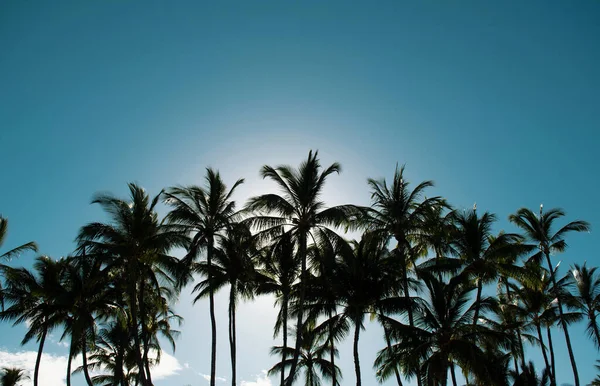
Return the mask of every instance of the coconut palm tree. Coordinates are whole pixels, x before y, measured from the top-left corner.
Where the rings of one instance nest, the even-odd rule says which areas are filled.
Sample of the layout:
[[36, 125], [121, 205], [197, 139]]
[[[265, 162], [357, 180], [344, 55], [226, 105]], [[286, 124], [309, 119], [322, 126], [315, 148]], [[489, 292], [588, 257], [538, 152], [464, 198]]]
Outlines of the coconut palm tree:
[[0, 313], [0, 321], [14, 321], [13, 325], [28, 322], [28, 331], [20, 344], [26, 344], [34, 338], [39, 342], [34, 373], [34, 386], [38, 385], [39, 368], [42, 354], [47, 334], [64, 321], [64, 307], [61, 303], [61, 299], [66, 295], [61, 282], [65, 267], [64, 260], [55, 261], [45, 256], [37, 258], [34, 264], [35, 274], [24, 268], [11, 268], [6, 266], [2, 267], [6, 282], [6, 287], [4, 291], [5, 299], [10, 306]]
[[268, 178], [275, 182], [282, 194], [266, 194], [251, 198], [246, 208], [250, 212], [257, 214], [246, 220], [250, 226], [260, 229], [259, 237], [266, 239], [279, 235], [285, 231], [290, 231], [297, 241], [298, 253], [298, 259], [300, 263], [300, 277], [298, 301], [297, 326], [295, 349], [286, 385], [291, 386], [295, 373], [302, 343], [302, 328], [304, 317], [305, 290], [308, 273], [307, 260], [307, 253], [309, 238], [314, 238], [311, 232], [316, 229], [328, 230], [326, 226], [349, 226], [357, 223], [348, 221], [350, 217], [356, 217], [359, 212], [357, 207], [350, 205], [339, 206], [326, 209], [321, 197], [325, 182], [330, 175], [341, 171], [341, 166], [336, 162], [322, 171], [317, 152], [310, 151], [307, 159], [296, 169], [287, 165], [278, 166], [274, 168], [266, 164], [261, 171], [262, 178]]
[[475, 281], [477, 288], [473, 324], [477, 324], [479, 317], [479, 304], [481, 300], [483, 286], [496, 281], [502, 272], [504, 277], [516, 274], [518, 270], [513, 263], [519, 255], [529, 251], [527, 247], [522, 245], [523, 237], [517, 234], [500, 233], [497, 237], [492, 234], [492, 228], [497, 216], [486, 212], [479, 217], [475, 209], [466, 211], [454, 211], [451, 216], [455, 229], [451, 243], [453, 252], [463, 261], [464, 271]]
[[[419, 254], [409, 253], [414, 250], [410, 242], [420, 238], [424, 233], [432, 208], [446, 206], [445, 201], [439, 197], [435, 197], [422, 199], [425, 190], [433, 185], [432, 181], [423, 181], [411, 191], [410, 185], [404, 178], [405, 167], [396, 168], [392, 183], [389, 187], [385, 179], [377, 180], [369, 178], [368, 183], [371, 189], [372, 207], [368, 214], [368, 229], [375, 232], [381, 232], [396, 239], [396, 256], [401, 259], [404, 267], [402, 274], [404, 294], [407, 303], [410, 298], [410, 291], [408, 283], [409, 271], [415, 264], [415, 259]], [[409, 325], [414, 327], [414, 321], [412, 309], [408, 308]], [[417, 383], [421, 386], [421, 377], [417, 376]]]
[[597, 348], [600, 349], [600, 328], [597, 321], [597, 314], [600, 309], [600, 276], [596, 274], [597, 267], [588, 268], [585, 263], [581, 266], [576, 264], [571, 268], [571, 272], [575, 281], [576, 287], [576, 291], [574, 297], [577, 303], [577, 308], [587, 317], [588, 321], [586, 330], [589, 336], [594, 342]]
[[0, 376], [0, 386], [17, 386], [22, 381], [30, 378], [26, 374], [25, 370], [19, 368], [13, 367], [2, 367], [2, 373]]
[[[197, 259], [202, 251], [206, 251], [206, 263], [208, 267], [212, 267], [212, 261], [215, 250], [221, 239], [225, 237], [225, 231], [230, 228], [237, 218], [236, 205], [232, 198], [235, 189], [245, 181], [239, 178], [233, 185], [231, 189], [227, 188], [218, 171], [207, 167], [204, 186], [173, 187], [165, 193], [166, 201], [173, 208], [166, 216], [167, 222], [179, 226], [182, 233], [192, 236], [192, 241], [184, 260], [190, 273], [193, 260]], [[214, 386], [216, 381], [216, 322], [214, 308], [214, 293], [212, 284], [209, 288], [209, 308], [211, 323], [211, 376], [210, 385]], [[210, 268], [208, 274], [208, 281], [212, 280]]]
[[[589, 231], [590, 226], [587, 222], [579, 220], [570, 222], [554, 232], [553, 227], [558, 219], [565, 216], [565, 212], [561, 209], [556, 208], [543, 212], [543, 206], [540, 206], [540, 211], [539, 216], [527, 208], [520, 208], [517, 213], [509, 216], [509, 220], [524, 231], [526, 238], [532, 243], [536, 245], [539, 250], [531, 259], [539, 263], [545, 258], [551, 278], [555, 288], [557, 288], [553, 265], [550, 257], [551, 253], [557, 253], [562, 252], [566, 249], [567, 245], [564, 237], [571, 232], [576, 232]], [[559, 321], [563, 330], [575, 381], [575, 386], [580, 386], [578, 371], [565, 318], [561, 298], [557, 297], [558, 301]]]
[[[320, 386], [321, 382], [319, 374], [325, 379], [332, 379], [335, 373], [337, 378], [341, 378], [341, 373], [340, 369], [328, 360], [329, 351], [334, 350], [334, 356], [338, 355], [337, 350], [331, 348], [326, 337], [314, 332], [312, 323], [306, 323], [304, 328], [300, 358], [298, 362], [298, 371], [294, 376], [295, 381], [299, 375], [299, 371], [304, 370], [305, 386]], [[290, 367], [293, 359], [286, 359], [274, 365], [267, 374], [273, 375], [281, 372], [281, 368]], [[295, 348], [282, 346], [276, 346], [271, 349], [271, 354], [276, 355], [282, 355], [282, 351], [287, 351], [288, 357], [292, 358]]]
[[151, 199], [144, 189], [134, 183], [129, 184], [130, 197], [128, 201], [105, 194], [97, 195], [92, 202], [100, 205], [110, 216], [110, 223], [91, 223], [81, 228], [77, 239], [81, 249], [86, 248], [90, 255], [100, 259], [120, 287], [125, 282], [125, 302], [130, 318], [128, 318], [130, 333], [135, 342], [134, 351], [141, 386], [151, 385], [151, 375], [144, 364], [144, 346], [140, 332], [146, 323], [145, 296], [160, 290], [160, 282], [175, 286], [175, 279], [181, 276], [178, 260], [167, 253], [175, 247], [188, 247], [188, 237], [176, 229], [159, 221], [155, 208], [160, 198], [161, 194]]
[[[282, 347], [287, 347], [289, 306], [292, 298], [294, 284], [298, 278], [299, 265], [295, 255], [295, 241], [290, 232], [283, 232], [269, 245], [258, 256], [260, 260], [259, 269], [256, 274], [257, 287], [256, 290], [258, 294], [270, 294], [275, 296], [276, 301], [280, 306], [274, 329], [274, 337], [278, 335], [281, 330], [282, 334]], [[281, 367], [280, 380], [280, 386], [283, 386], [285, 381], [285, 367]], [[286, 362], [287, 351], [282, 349], [282, 362]]]
[[551, 380], [549, 368], [545, 368], [542, 372], [540, 376], [537, 375], [534, 364], [530, 361], [524, 368], [521, 373], [512, 372], [512, 376], [514, 380], [513, 386], [546, 386], [550, 385]]
[[206, 279], [197, 284], [193, 291], [198, 293], [194, 301], [208, 296], [211, 291], [215, 293], [224, 286], [229, 285], [229, 305], [228, 309], [230, 350], [232, 371], [232, 386], [236, 386], [236, 305], [240, 298], [245, 299], [253, 298], [256, 286], [254, 260], [258, 252], [256, 241], [245, 224], [234, 224], [226, 233], [226, 237], [221, 240], [220, 247], [215, 250], [211, 267], [205, 262], [197, 264], [196, 271], [203, 275]]
[[[497, 376], [498, 371], [497, 355], [490, 355], [487, 347], [506, 348], [510, 345], [506, 334], [490, 329], [484, 325], [473, 325], [472, 321], [475, 310], [475, 304], [471, 302], [471, 294], [476, 288], [465, 275], [456, 276], [447, 283], [440, 281], [436, 274], [419, 270], [419, 276], [427, 288], [425, 297], [420, 299], [415, 312], [415, 327], [390, 318], [385, 318], [392, 340], [396, 342], [389, 348], [385, 348], [378, 353], [375, 363], [377, 379], [383, 381], [392, 375], [396, 366], [402, 368], [405, 374], [412, 376], [421, 375], [423, 382], [429, 385], [446, 385], [449, 369], [452, 374], [453, 385], [457, 385], [453, 369], [453, 363], [475, 376], [478, 383], [489, 385], [505, 385], [505, 380]], [[489, 309], [492, 303], [490, 299], [482, 299], [479, 307], [481, 313]]]

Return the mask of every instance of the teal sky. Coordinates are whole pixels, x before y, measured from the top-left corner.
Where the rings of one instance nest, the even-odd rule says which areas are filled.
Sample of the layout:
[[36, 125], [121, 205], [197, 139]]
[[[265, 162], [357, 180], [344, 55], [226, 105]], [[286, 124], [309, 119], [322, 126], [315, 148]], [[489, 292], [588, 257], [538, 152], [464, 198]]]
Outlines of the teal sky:
[[[331, 178], [325, 196], [330, 205], [345, 203], [369, 204], [366, 177], [390, 177], [396, 163], [407, 163], [407, 175], [412, 182], [431, 179], [437, 183], [431, 194], [445, 195], [458, 208], [476, 206], [499, 215], [498, 229], [514, 230], [505, 219], [520, 207], [563, 207], [571, 218], [591, 221], [593, 233], [571, 237], [569, 250], [559, 257], [562, 271], [574, 262], [598, 265], [597, 231], [600, 220], [598, 167], [600, 138], [600, 1], [463, 1], [379, 2], [321, 1], [69, 1], [43, 2], [8, 0], [0, 6], [0, 213], [11, 220], [6, 248], [34, 239], [43, 253], [56, 257], [72, 252], [77, 229], [86, 222], [104, 219], [98, 208], [88, 205], [93, 193], [103, 190], [124, 196], [128, 181], [137, 181], [153, 194], [172, 184], [200, 183], [206, 166], [218, 168], [230, 183], [242, 176], [247, 181], [237, 196], [240, 201], [273, 188], [257, 175], [261, 164], [299, 163], [310, 149], [319, 149], [324, 165], [339, 160], [345, 171]], [[197, 373], [209, 373], [208, 306], [202, 301], [192, 308], [186, 292], [176, 310], [187, 319], [175, 355], [182, 367], [177, 374], [158, 381], [157, 385], [209, 384]], [[266, 381], [256, 382], [256, 375], [276, 362], [268, 356], [274, 312], [269, 298], [241, 307], [239, 319], [239, 377], [253, 385], [267, 386]], [[593, 365], [598, 355], [579, 325], [573, 328], [575, 352], [583, 383], [595, 376]], [[383, 344], [379, 327], [370, 325], [360, 340], [364, 384], [373, 384], [371, 362]], [[219, 341], [218, 375], [229, 379], [225, 299], [218, 305]], [[36, 348], [18, 346], [25, 328], [0, 325], [0, 352], [8, 353]], [[558, 384], [573, 382], [563, 340], [556, 330]], [[354, 382], [350, 344], [342, 347], [342, 366], [347, 384]], [[50, 342], [47, 352], [65, 356], [66, 348]], [[34, 256], [26, 255], [13, 263], [29, 266]]]

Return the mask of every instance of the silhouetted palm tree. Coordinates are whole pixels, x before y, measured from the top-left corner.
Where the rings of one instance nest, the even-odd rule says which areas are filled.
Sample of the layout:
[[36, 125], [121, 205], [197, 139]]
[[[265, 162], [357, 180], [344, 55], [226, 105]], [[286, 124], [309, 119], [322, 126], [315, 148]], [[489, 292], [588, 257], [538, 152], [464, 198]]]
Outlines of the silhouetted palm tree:
[[[335, 373], [337, 378], [341, 378], [341, 372], [339, 368], [330, 362], [327, 358], [332, 348], [328, 345], [327, 338], [314, 332], [311, 328], [311, 323], [306, 323], [303, 335], [302, 344], [298, 365], [298, 370], [304, 370], [305, 386], [321, 386], [319, 374], [326, 379], [332, 379]], [[281, 368], [291, 367], [293, 359], [285, 359], [278, 363], [269, 370], [269, 375], [273, 375], [281, 372]], [[271, 349], [271, 354], [278, 355], [282, 355], [283, 350], [287, 352], [289, 357], [293, 357], [294, 347], [276, 346]], [[299, 371], [294, 375], [294, 380], [298, 379]], [[337, 350], [333, 349], [335, 357], [337, 355]]]
[[289, 229], [297, 240], [298, 252], [301, 267], [299, 288], [296, 339], [294, 355], [286, 385], [291, 386], [294, 377], [302, 343], [302, 328], [304, 317], [305, 287], [308, 273], [307, 262], [307, 250], [310, 232], [317, 228], [323, 229], [327, 226], [334, 226], [349, 225], [348, 218], [357, 214], [357, 207], [349, 205], [333, 207], [325, 209], [325, 204], [321, 199], [321, 194], [328, 176], [341, 171], [340, 164], [334, 163], [322, 171], [317, 152], [310, 151], [307, 159], [296, 169], [290, 166], [284, 165], [273, 167], [265, 165], [261, 171], [262, 177], [271, 179], [276, 183], [282, 194], [266, 194], [251, 198], [246, 208], [257, 215], [248, 219], [248, 224], [262, 230], [258, 235], [266, 239], [276, 236]]
[[[207, 167], [204, 187], [197, 186], [177, 187], [169, 189], [165, 195], [167, 198], [166, 202], [173, 208], [166, 217], [167, 222], [180, 226], [183, 233], [191, 235], [192, 241], [185, 259], [188, 267], [192, 267], [191, 262], [199, 257], [201, 251], [206, 251], [206, 265], [211, 268], [213, 256], [220, 240], [225, 237], [225, 233], [237, 219], [236, 205], [232, 198], [235, 189], [245, 181], [239, 178], [229, 190], [223, 181], [218, 171]], [[209, 307], [211, 323], [211, 374], [210, 385], [214, 386], [216, 381], [216, 322], [214, 308], [214, 293], [212, 284], [209, 288]], [[210, 270], [208, 280], [211, 281]]]
[[[486, 351], [486, 347], [508, 348], [509, 340], [505, 334], [488, 328], [483, 325], [472, 325], [475, 304], [469, 304], [471, 292], [477, 288], [462, 276], [456, 276], [447, 283], [440, 281], [435, 274], [419, 271], [419, 276], [427, 287], [426, 296], [421, 300], [416, 312], [414, 327], [389, 318], [385, 319], [394, 343], [391, 348], [385, 348], [378, 353], [375, 363], [378, 380], [383, 381], [393, 374], [394, 368], [400, 366], [406, 375], [415, 376], [420, 374], [424, 383], [428, 385], [446, 385], [448, 370], [452, 372], [453, 382], [456, 386], [452, 363], [474, 375], [478, 383], [489, 385], [505, 385], [505, 380], [496, 376], [498, 372], [496, 359]], [[481, 299], [480, 312], [487, 310], [491, 303], [488, 299]]]
[[17, 386], [22, 381], [30, 377], [26, 375], [25, 370], [19, 368], [13, 367], [3, 367], [0, 376], [0, 386]]
[[[509, 220], [523, 230], [527, 239], [533, 243], [535, 243], [539, 250], [531, 259], [539, 263], [544, 257], [547, 263], [549, 272], [555, 288], [557, 287], [553, 266], [550, 257], [551, 253], [563, 252], [567, 246], [564, 237], [571, 232], [578, 232], [587, 231], [591, 228], [588, 223], [580, 220], [571, 222], [565, 225], [557, 231], [553, 233], [553, 226], [555, 221], [565, 216], [565, 212], [561, 209], [556, 208], [549, 210], [544, 213], [541, 205], [539, 217], [530, 210], [526, 208], [519, 209], [516, 214], [509, 216]], [[563, 306], [560, 297], [557, 297], [558, 301], [559, 320], [563, 330], [574, 376], [575, 386], [580, 386], [579, 376], [566, 321], [563, 314]]]
[[571, 270], [575, 283], [577, 289], [574, 295], [578, 308], [585, 317], [589, 320], [586, 329], [589, 336], [594, 342], [597, 348], [600, 349], [600, 328], [597, 321], [597, 314], [600, 310], [600, 277], [596, 273], [597, 267], [587, 268], [585, 262], [582, 266], [575, 264]]
[[44, 256], [35, 259], [34, 268], [35, 274], [24, 268], [17, 268], [3, 267], [7, 287], [4, 291], [5, 299], [10, 305], [0, 315], [0, 321], [13, 320], [15, 325], [22, 323], [28, 323], [28, 331], [20, 344], [25, 344], [35, 337], [39, 343], [34, 374], [34, 386], [38, 386], [39, 366], [47, 334], [64, 321], [64, 306], [58, 302], [64, 295], [64, 289], [61, 282], [65, 267], [64, 261], [56, 261]]
[[161, 223], [155, 210], [160, 194], [151, 200], [143, 188], [132, 183], [128, 185], [130, 193], [130, 201], [124, 200], [105, 194], [97, 195], [92, 202], [100, 205], [110, 216], [110, 223], [91, 223], [81, 228], [77, 239], [81, 249], [85, 248], [90, 254], [102, 260], [107, 269], [111, 271], [115, 281], [125, 283], [125, 299], [130, 318], [128, 319], [130, 332], [135, 342], [134, 350], [141, 386], [151, 385], [151, 375], [146, 369], [144, 358], [148, 351], [140, 332], [146, 323], [145, 297], [148, 293], [159, 291], [161, 281], [171, 286], [175, 285], [175, 278], [180, 277], [178, 260], [168, 254], [172, 248], [189, 246], [187, 237], [177, 229]]
[[198, 294], [194, 301], [198, 300], [209, 295], [210, 291], [214, 293], [225, 286], [229, 285], [229, 305], [228, 309], [230, 350], [232, 371], [232, 386], [236, 386], [236, 305], [240, 298], [245, 299], [251, 299], [254, 295], [256, 285], [255, 276], [254, 260], [258, 252], [255, 239], [248, 228], [242, 224], [236, 224], [226, 233], [226, 237], [221, 240], [220, 247], [215, 250], [211, 267], [206, 263], [198, 263], [196, 271], [207, 278], [193, 288]]

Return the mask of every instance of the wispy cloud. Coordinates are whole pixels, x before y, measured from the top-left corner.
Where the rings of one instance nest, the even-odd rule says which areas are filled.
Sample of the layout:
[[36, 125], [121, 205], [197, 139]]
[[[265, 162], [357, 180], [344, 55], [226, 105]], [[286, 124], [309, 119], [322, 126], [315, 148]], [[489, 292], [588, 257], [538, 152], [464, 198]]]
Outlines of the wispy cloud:
[[[199, 373], [199, 375], [203, 377], [206, 380], [210, 382], [211, 378], [211, 376], [207, 374]], [[215, 379], [217, 381], [222, 382], [226, 382], [226, 378], [220, 377], [217, 376]]]
[[267, 375], [267, 371], [262, 369], [261, 374], [257, 375], [255, 380], [253, 381], [248, 381], [242, 380], [241, 382], [241, 386], [272, 386], [272, 384], [270, 380]]

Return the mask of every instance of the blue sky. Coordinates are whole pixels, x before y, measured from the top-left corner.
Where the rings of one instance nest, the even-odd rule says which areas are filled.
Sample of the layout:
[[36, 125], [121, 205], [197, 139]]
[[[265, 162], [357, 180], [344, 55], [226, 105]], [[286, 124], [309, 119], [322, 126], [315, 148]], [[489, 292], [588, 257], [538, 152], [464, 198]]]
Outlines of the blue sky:
[[[35, 239], [42, 253], [57, 257], [70, 253], [79, 226], [103, 218], [99, 209], [88, 204], [94, 192], [103, 191], [124, 195], [128, 181], [137, 181], [153, 194], [172, 184], [200, 183], [206, 165], [220, 169], [228, 182], [244, 176], [247, 182], [236, 195], [240, 201], [273, 188], [257, 176], [261, 164], [299, 163], [310, 149], [319, 149], [324, 164], [339, 160], [345, 171], [331, 179], [325, 196], [329, 204], [370, 202], [365, 178], [391, 176], [396, 163], [406, 163], [410, 181], [435, 180], [434, 194], [442, 194], [458, 207], [472, 207], [498, 213], [498, 229], [514, 230], [504, 219], [520, 207], [564, 207], [571, 219], [582, 218], [592, 222], [593, 233], [573, 236], [560, 268], [584, 261], [597, 266], [597, 227], [600, 220], [599, 183], [595, 175], [599, 163], [600, 89], [600, 3], [595, 1], [413, 2], [232, 1], [228, 2], [98, 1], [27, 2], [4, 1], [0, 10], [0, 212], [11, 221], [7, 247]], [[209, 373], [209, 339], [207, 305], [202, 302], [191, 308], [189, 294], [184, 294], [177, 309], [187, 320], [175, 355], [183, 369], [156, 384], [207, 384], [197, 373]], [[259, 299], [256, 304], [241, 306], [239, 319], [239, 378], [249, 382], [275, 362], [268, 356], [274, 312], [269, 299]], [[592, 379], [597, 354], [579, 326], [573, 327], [576, 355], [583, 383]], [[365, 384], [373, 383], [370, 367], [376, 351], [383, 347], [380, 329], [370, 325], [360, 341]], [[218, 306], [219, 338], [218, 376], [228, 378], [226, 306], [223, 298]], [[0, 352], [17, 353], [24, 328], [0, 325]], [[558, 384], [572, 381], [567, 353], [558, 348]], [[346, 382], [354, 381], [350, 345], [345, 345], [341, 360]], [[58, 356], [66, 354], [64, 347], [49, 343], [47, 351]], [[14, 264], [30, 265], [33, 257], [27, 254]], [[557, 330], [555, 340], [559, 348], [564, 343]]]

